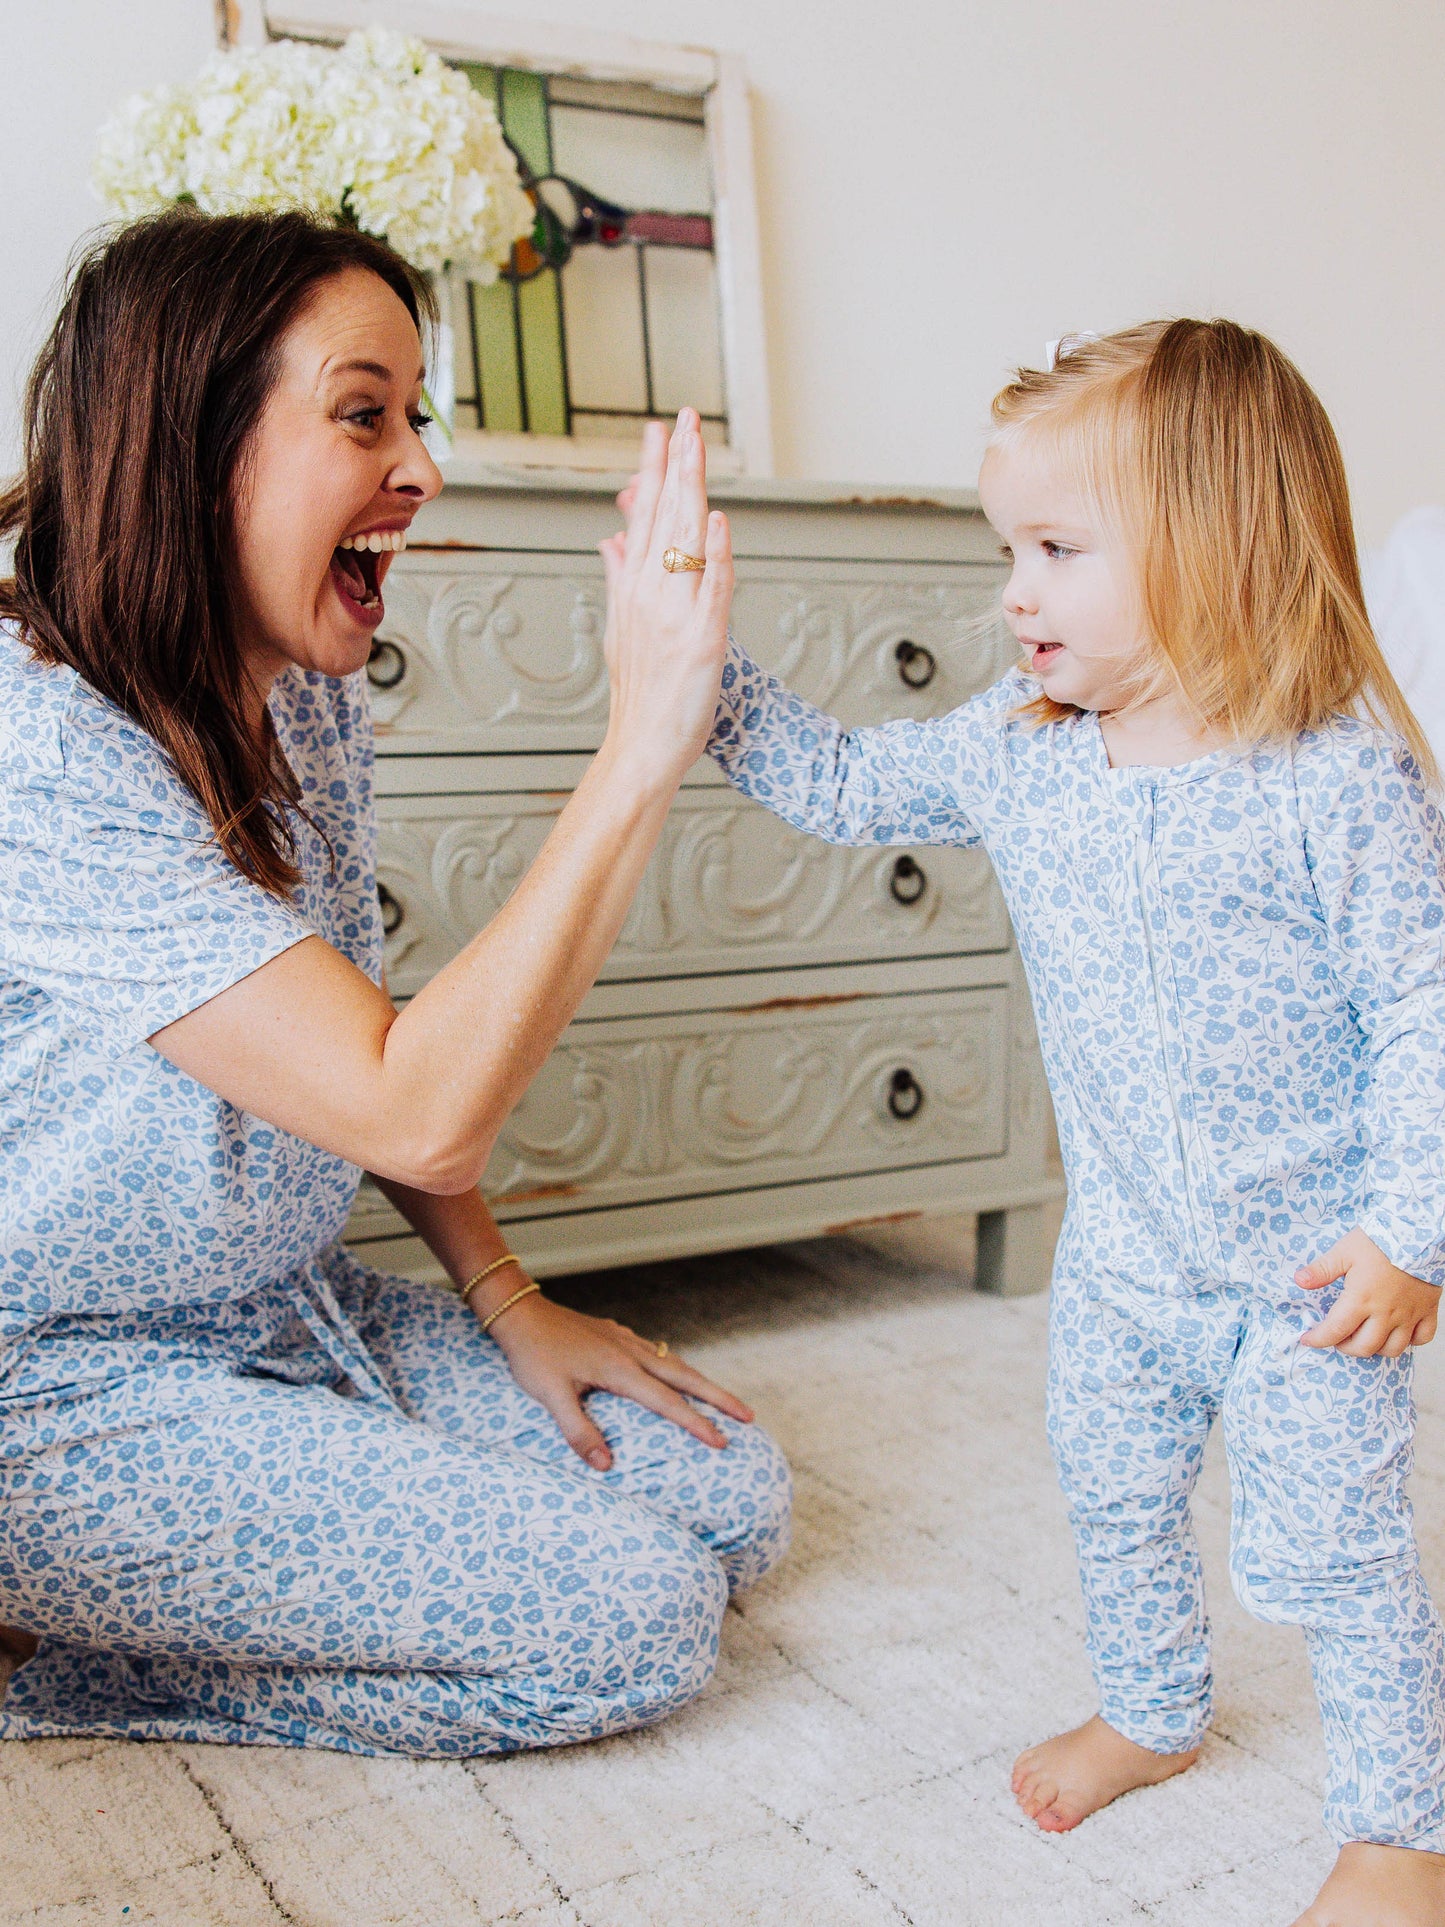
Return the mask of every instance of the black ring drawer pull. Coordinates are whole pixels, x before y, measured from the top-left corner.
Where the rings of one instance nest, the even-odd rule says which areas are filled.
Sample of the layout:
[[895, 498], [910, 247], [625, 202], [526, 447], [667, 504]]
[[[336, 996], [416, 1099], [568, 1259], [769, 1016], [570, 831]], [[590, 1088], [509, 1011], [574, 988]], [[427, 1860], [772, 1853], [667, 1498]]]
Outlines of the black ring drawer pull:
[[904, 684], [911, 689], [920, 690], [928, 686], [934, 678], [937, 668], [936, 658], [930, 650], [905, 638], [897, 644], [894, 653], [899, 675]]
[[887, 1100], [888, 1109], [895, 1118], [905, 1120], [915, 1117], [923, 1107], [925, 1093], [911, 1071], [905, 1067], [900, 1067], [891, 1072]]
[[889, 880], [889, 890], [895, 901], [902, 905], [912, 905], [917, 903], [926, 892], [928, 879], [925, 872], [912, 856], [905, 854], [896, 858]]
[[384, 936], [390, 937], [400, 928], [404, 920], [403, 906], [387, 888], [384, 884], [377, 883], [377, 892]]
[[366, 671], [369, 683], [376, 689], [389, 690], [398, 686], [406, 674], [407, 664], [405, 654], [397, 644], [388, 640], [375, 640], [371, 648]]

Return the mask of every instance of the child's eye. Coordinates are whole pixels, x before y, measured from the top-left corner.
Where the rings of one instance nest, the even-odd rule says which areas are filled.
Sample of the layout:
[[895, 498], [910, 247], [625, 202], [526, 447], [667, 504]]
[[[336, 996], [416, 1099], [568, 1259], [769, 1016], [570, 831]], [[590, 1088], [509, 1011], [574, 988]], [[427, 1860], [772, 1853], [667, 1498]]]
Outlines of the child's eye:
[[1045, 540], [1041, 545], [1046, 555], [1051, 559], [1063, 559], [1078, 554], [1077, 550], [1061, 543], [1049, 540]]
[[1006, 544], [999, 544], [999, 554], [1004, 561], [1012, 562], [1014, 557], [1012, 548]]

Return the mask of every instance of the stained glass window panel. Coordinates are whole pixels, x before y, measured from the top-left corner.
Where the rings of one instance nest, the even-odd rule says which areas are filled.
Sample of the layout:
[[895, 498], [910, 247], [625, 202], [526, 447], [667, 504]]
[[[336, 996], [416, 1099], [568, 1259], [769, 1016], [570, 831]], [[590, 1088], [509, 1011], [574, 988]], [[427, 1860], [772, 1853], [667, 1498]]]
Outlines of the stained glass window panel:
[[653, 387], [652, 407], [664, 414], [674, 413], [688, 404], [704, 415], [724, 414], [718, 322], [718, 297], [715, 260], [709, 251], [649, 246], [645, 253], [646, 312]]
[[457, 425], [499, 432], [635, 441], [643, 418], [689, 404], [700, 409], [709, 441], [727, 442], [712, 223], [712, 192], [703, 100], [631, 83], [604, 83], [472, 64], [465, 68], [474, 85], [492, 100], [540, 208], [534, 245], [519, 243], [507, 273], [495, 286], [472, 285], [455, 301]]
[[598, 193], [631, 209], [656, 209], [682, 213], [707, 212], [713, 203], [704, 127], [696, 122], [555, 105], [552, 110], [554, 167], [556, 172], [584, 182]]
[[535, 278], [523, 282], [517, 289], [518, 320], [524, 360], [523, 381], [527, 432], [565, 436], [569, 418], [563, 345], [561, 300], [556, 270], [549, 269]]
[[526, 429], [517, 292], [510, 284], [471, 285], [471, 325], [480, 413], [479, 424], [494, 431], [522, 433]]
[[577, 247], [561, 275], [567, 319], [567, 363], [572, 409], [628, 410], [643, 414], [649, 409], [647, 349], [639, 291], [636, 252], [632, 247]]

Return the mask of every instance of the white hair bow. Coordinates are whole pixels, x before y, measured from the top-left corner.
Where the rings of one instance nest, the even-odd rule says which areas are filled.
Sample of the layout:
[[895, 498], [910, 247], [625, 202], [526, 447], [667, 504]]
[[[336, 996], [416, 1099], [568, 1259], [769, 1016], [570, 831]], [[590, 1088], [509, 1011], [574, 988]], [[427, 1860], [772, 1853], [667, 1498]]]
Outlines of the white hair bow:
[[1047, 370], [1051, 372], [1055, 369], [1060, 359], [1065, 358], [1083, 344], [1099, 340], [1100, 336], [1096, 332], [1084, 330], [1068, 334], [1058, 339], [1049, 341], [1045, 344], [1045, 358]]

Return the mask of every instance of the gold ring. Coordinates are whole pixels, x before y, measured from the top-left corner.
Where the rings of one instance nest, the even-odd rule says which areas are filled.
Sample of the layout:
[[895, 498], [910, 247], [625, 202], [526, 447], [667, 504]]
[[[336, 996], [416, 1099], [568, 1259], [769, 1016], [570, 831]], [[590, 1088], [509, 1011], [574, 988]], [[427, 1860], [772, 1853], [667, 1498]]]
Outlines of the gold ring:
[[695, 556], [675, 547], [669, 547], [663, 552], [662, 561], [664, 569], [669, 572], [703, 571], [707, 567], [705, 558]]
[[666, 1357], [669, 1353], [669, 1344], [665, 1341], [657, 1341], [655, 1347], [658, 1358]]

